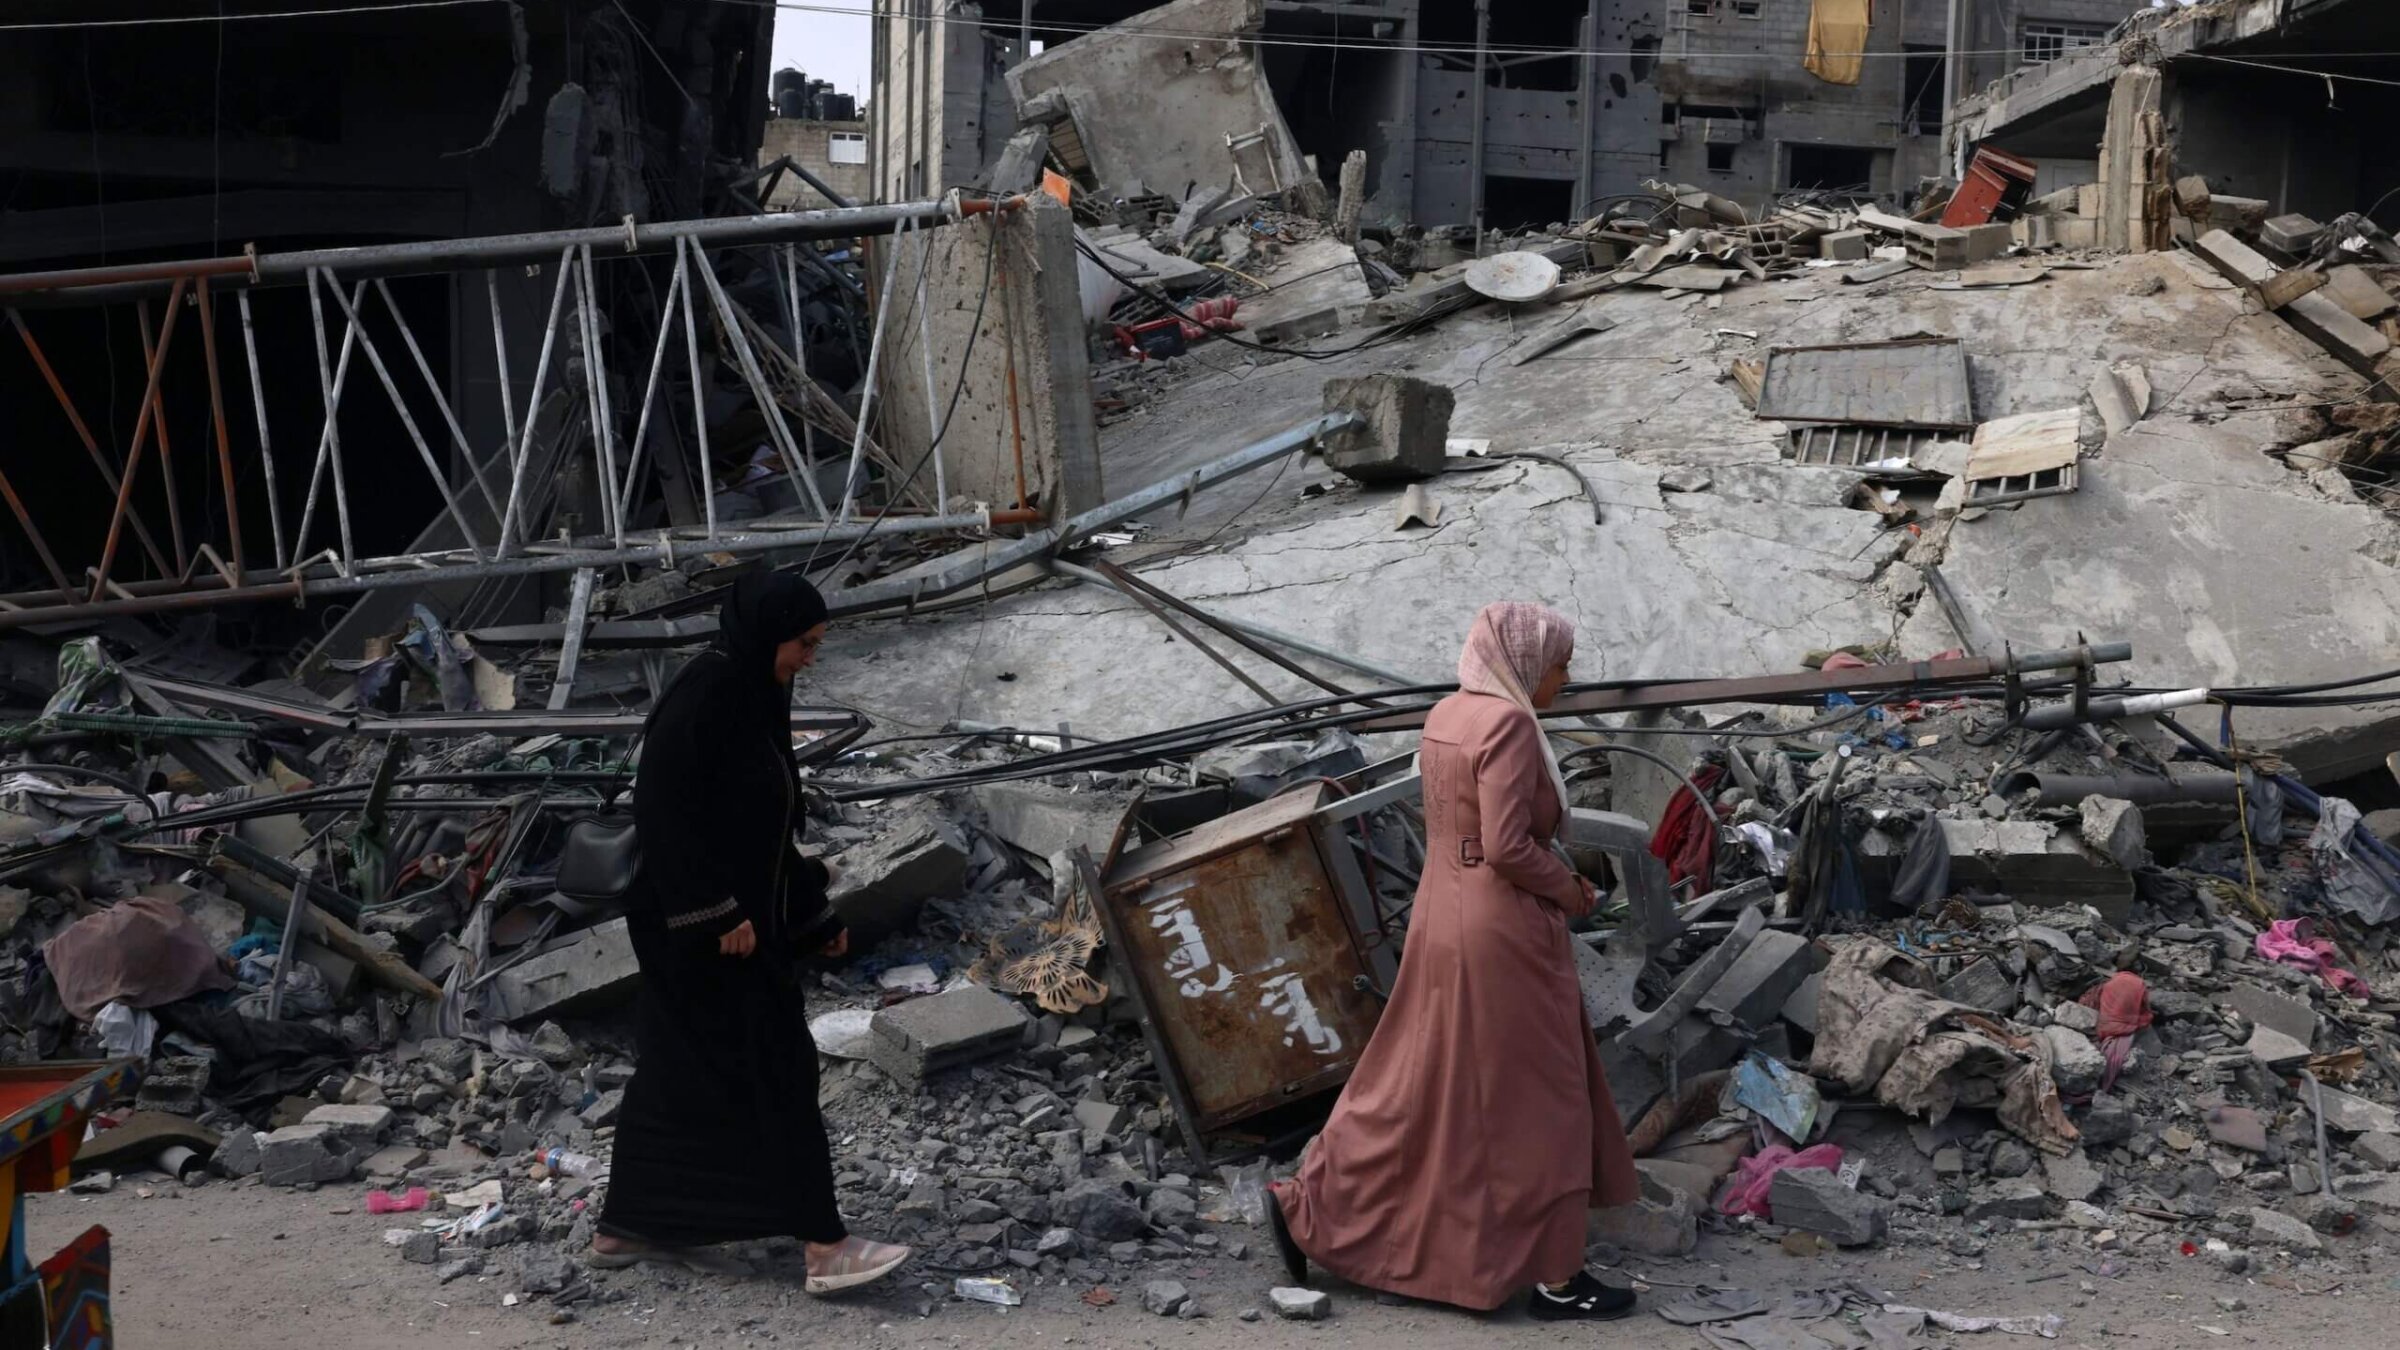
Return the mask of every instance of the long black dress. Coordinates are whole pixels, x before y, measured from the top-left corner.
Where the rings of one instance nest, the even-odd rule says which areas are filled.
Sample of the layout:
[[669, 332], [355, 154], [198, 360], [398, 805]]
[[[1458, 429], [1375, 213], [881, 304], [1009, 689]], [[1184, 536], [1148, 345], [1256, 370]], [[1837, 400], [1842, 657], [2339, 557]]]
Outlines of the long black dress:
[[[776, 591], [788, 578], [747, 579], [728, 602], [718, 641], [681, 671], [649, 717], [633, 808], [643, 851], [641, 896], [627, 922], [641, 971], [637, 1065], [620, 1114], [600, 1232], [628, 1240], [679, 1247], [780, 1236], [831, 1244], [847, 1236], [835, 1202], [829, 1144], [818, 1105], [817, 1053], [805, 1022], [799, 959], [837, 935], [841, 926], [826, 901], [827, 871], [792, 847], [802, 813], [789, 740], [789, 687], [773, 678], [773, 647], [822, 619], [821, 600]], [[718, 939], [747, 919], [755, 927], [759, 948], [745, 959], [721, 954]]]

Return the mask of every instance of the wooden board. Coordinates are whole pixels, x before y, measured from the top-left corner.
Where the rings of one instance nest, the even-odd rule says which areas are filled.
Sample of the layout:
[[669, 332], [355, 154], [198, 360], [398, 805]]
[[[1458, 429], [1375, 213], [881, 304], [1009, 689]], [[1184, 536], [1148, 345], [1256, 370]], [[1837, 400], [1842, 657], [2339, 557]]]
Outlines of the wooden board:
[[2080, 407], [1996, 419], [1978, 427], [1964, 476], [1970, 481], [2027, 476], [2074, 463], [2079, 455]]

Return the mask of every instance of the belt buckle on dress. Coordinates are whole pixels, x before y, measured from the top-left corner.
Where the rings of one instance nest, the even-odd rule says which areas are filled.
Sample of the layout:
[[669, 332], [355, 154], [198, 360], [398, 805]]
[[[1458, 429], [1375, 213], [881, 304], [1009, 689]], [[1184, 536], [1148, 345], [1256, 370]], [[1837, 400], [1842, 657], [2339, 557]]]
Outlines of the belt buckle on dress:
[[1485, 860], [1479, 836], [1465, 836], [1460, 839], [1460, 857], [1462, 865], [1470, 867], [1481, 866]]

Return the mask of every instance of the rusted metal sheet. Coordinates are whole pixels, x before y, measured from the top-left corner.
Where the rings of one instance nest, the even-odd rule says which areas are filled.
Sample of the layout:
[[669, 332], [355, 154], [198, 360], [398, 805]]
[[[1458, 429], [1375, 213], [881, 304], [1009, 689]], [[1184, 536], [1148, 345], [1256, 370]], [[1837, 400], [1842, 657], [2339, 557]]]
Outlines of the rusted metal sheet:
[[1145, 1026], [1195, 1156], [1208, 1157], [1207, 1137], [1259, 1115], [1342, 1085], [1352, 1071], [1375, 1026], [1381, 1006], [1358, 982], [1367, 969], [1355, 910], [1323, 851], [1325, 835], [1311, 818], [1327, 792], [1314, 784], [1125, 856], [1105, 883], [1102, 915], [1120, 975], [1144, 1012]]

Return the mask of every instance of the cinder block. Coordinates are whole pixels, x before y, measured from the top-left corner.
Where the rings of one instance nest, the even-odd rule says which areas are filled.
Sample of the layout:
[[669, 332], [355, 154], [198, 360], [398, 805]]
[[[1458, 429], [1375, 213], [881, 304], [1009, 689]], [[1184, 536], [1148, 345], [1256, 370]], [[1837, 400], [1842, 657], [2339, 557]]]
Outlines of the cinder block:
[[894, 1079], [911, 1085], [922, 1081], [926, 1076], [1013, 1050], [1021, 1044], [1030, 1018], [1015, 1001], [974, 984], [963, 984], [942, 993], [905, 1002], [880, 1011], [872, 1018], [868, 1057]]
[[1845, 1187], [1838, 1174], [1825, 1168], [1787, 1169], [1776, 1173], [1770, 1186], [1769, 1203], [1774, 1223], [1824, 1235], [1841, 1246], [1857, 1246], [1875, 1242], [1885, 1234], [1890, 1206], [1879, 1198]]
[[1357, 413], [1366, 424], [1328, 438], [1327, 465], [1355, 480], [1367, 483], [1389, 483], [1421, 480], [1441, 473], [1445, 463], [1449, 424], [1456, 400], [1448, 387], [1412, 377], [1387, 374], [1330, 379], [1324, 388], [1324, 411]]
[[1863, 261], [1871, 254], [1870, 234], [1862, 229], [1827, 233], [1818, 240], [1820, 256], [1825, 259], [1848, 261]]
[[1965, 237], [1965, 260], [1970, 264], [1994, 259], [2004, 254], [2014, 241], [2013, 228], [2005, 222], [1966, 227], [1961, 232]]

